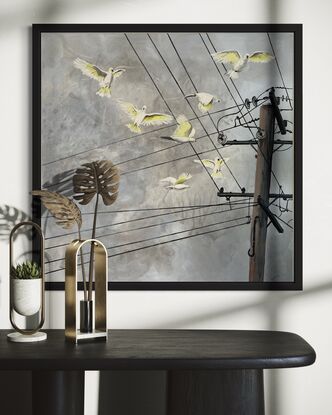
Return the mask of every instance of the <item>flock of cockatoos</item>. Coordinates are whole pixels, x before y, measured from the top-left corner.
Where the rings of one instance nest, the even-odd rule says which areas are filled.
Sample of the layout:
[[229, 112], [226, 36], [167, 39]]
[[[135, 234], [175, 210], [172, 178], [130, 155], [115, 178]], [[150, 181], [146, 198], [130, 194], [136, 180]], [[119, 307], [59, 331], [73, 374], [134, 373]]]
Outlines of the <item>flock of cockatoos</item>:
[[[242, 55], [236, 50], [218, 52], [210, 54], [217, 63], [228, 64], [230, 67], [226, 74], [232, 79], [237, 79], [240, 73], [247, 67], [249, 63], [266, 63], [274, 59], [274, 56], [267, 52], [255, 52], [251, 54]], [[151, 126], [157, 126], [170, 124], [173, 120], [173, 116], [168, 114], [160, 113], [147, 113], [147, 108], [145, 104], [140, 109], [130, 102], [118, 101], [120, 108], [130, 117], [131, 122], [126, 125], [131, 132], [138, 133], [142, 133], [142, 127]], [[74, 66], [79, 69], [86, 76], [97, 81], [99, 85], [96, 94], [102, 97], [110, 98], [113, 84], [115, 80], [121, 76], [127, 69], [119, 67], [115, 68], [111, 67], [107, 70], [103, 70], [96, 65], [90, 63], [80, 58], [74, 59]], [[181, 114], [176, 119], [177, 125], [175, 131], [168, 137], [161, 137], [173, 140], [180, 143], [194, 142], [195, 129], [185, 115]], [[197, 92], [186, 95], [186, 99], [193, 97], [198, 100], [198, 109], [203, 113], [207, 113], [213, 108], [213, 104], [221, 102], [219, 98], [212, 94], [205, 92]], [[222, 177], [221, 166], [230, 159], [227, 158], [223, 159], [217, 157], [213, 160], [207, 159], [194, 160], [194, 162], [199, 164], [211, 171], [211, 176], [217, 179]], [[188, 173], [183, 173], [176, 177], [167, 177], [159, 181], [166, 184], [168, 189], [184, 190], [190, 187], [187, 183], [193, 176]]]

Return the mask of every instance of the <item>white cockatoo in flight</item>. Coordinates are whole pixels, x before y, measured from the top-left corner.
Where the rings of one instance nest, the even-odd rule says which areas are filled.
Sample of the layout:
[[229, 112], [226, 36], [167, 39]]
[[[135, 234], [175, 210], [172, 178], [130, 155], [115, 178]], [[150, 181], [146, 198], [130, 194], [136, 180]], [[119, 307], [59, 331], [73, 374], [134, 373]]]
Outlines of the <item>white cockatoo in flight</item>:
[[141, 133], [141, 126], [158, 126], [171, 123], [174, 117], [168, 114], [158, 113], [146, 113], [147, 107], [144, 105], [140, 110], [131, 103], [127, 102], [119, 102], [121, 108], [132, 120], [132, 122], [126, 125], [132, 132], [137, 133]]
[[186, 183], [187, 181], [192, 178], [192, 175], [188, 173], [181, 173], [177, 178], [173, 177], [168, 177], [160, 180], [160, 182], [165, 182], [169, 184], [166, 188], [171, 189], [182, 190], [190, 187]]
[[194, 136], [195, 134], [195, 130], [185, 115], [181, 114], [176, 119], [178, 125], [173, 133], [170, 137], [162, 137], [165, 138], [171, 139], [173, 140], [181, 143], [190, 142], [194, 142], [195, 140]]
[[206, 167], [207, 168], [211, 170], [212, 170], [211, 176], [215, 178], [220, 178], [222, 177], [221, 168], [224, 163], [225, 160], [226, 164], [229, 159], [230, 158], [224, 158], [224, 162], [221, 158], [217, 157], [213, 160], [209, 159], [203, 159], [199, 160], [195, 159], [194, 162]]
[[198, 100], [198, 106], [199, 110], [203, 113], [205, 113], [211, 110], [215, 102], [220, 103], [221, 101], [220, 99], [213, 95], [209, 93], [203, 92], [195, 92], [197, 93], [190, 94], [185, 97], [187, 98], [192, 97], [196, 97]]
[[249, 62], [258, 63], [266, 63], [271, 61], [275, 57], [267, 52], [255, 52], [251, 54], [245, 54], [242, 57], [238, 51], [232, 50], [234, 51], [225, 51], [217, 52], [212, 54], [213, 59], [217, 62], [224, 63], [231, 65], [232, 69], [227, 72], [227, 75], [232, 79], [237, 79], [239, 76], [239, 72], [243, 71], [243, 69], [247, 66]]
[[106, 97], [110, 98], [111, 94], [111, 86], [114, 80], [120, 76], [126, 71], [122, 68], [115, 68], [111, 67], [107, 70], [103, 70], [96, 65], [90, 63], [80, 58], [76, 58], [73, 63], [76, 68], [80, 69], [82, 73], [92, 79], [96, 80], [99, 84], [99, 88], [96, 93], [98, 95], [102, 97]]

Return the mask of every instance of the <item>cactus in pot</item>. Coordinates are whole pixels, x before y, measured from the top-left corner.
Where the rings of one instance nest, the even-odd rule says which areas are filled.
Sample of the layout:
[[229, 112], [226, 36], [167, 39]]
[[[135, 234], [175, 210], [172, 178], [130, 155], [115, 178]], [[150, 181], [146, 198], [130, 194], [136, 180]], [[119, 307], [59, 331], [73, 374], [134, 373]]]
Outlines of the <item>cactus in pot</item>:
[[16, 266], [12, 266], [11, 271], [11, 280], [13, 296], [12, 300], [13, 302], [13, 306], [16, 312], [24, 316], [30, 316], [38, 312], [41, 306], [41, 298], [40, 294], [42, 286], [42, 282], [40, 266], [36, 262], [30, 261], [26, 261]]

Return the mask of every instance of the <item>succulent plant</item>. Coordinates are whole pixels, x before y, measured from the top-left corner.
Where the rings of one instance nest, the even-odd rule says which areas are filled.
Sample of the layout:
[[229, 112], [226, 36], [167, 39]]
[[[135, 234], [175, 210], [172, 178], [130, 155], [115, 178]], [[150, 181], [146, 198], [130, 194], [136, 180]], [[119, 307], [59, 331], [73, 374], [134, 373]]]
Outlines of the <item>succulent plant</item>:
[[41, 274], [40, 267], [36, 262], [30, 261], [26, 261], [21, 264], [19, 264], [15, 267], [16, 266], [12, 266], [11, 271], [11, 278], [18, 279], [36, 279], [41, 278]]

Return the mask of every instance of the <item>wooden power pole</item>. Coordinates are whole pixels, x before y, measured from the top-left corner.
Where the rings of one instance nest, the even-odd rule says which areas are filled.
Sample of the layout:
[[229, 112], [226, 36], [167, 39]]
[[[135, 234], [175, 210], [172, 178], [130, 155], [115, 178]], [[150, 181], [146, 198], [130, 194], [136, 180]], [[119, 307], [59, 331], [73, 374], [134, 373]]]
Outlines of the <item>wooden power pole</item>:
[[267, 226], [268, 217], [261, 205], [269, 206], [269, 200], [272, 163], [272, 159], [274, 144], [274, 135], [275, 113], [272, 105], [263, 105], [260, 110], [260, 128], [264, 136], [259, 140], [257, 154], [254, 201], [258, 204], [253, 207], [251, 226], [251, 247], [249, 253], [250, 257], [249, 266], [249, 282], [264, 282], [264, 276], [266, 244]]

